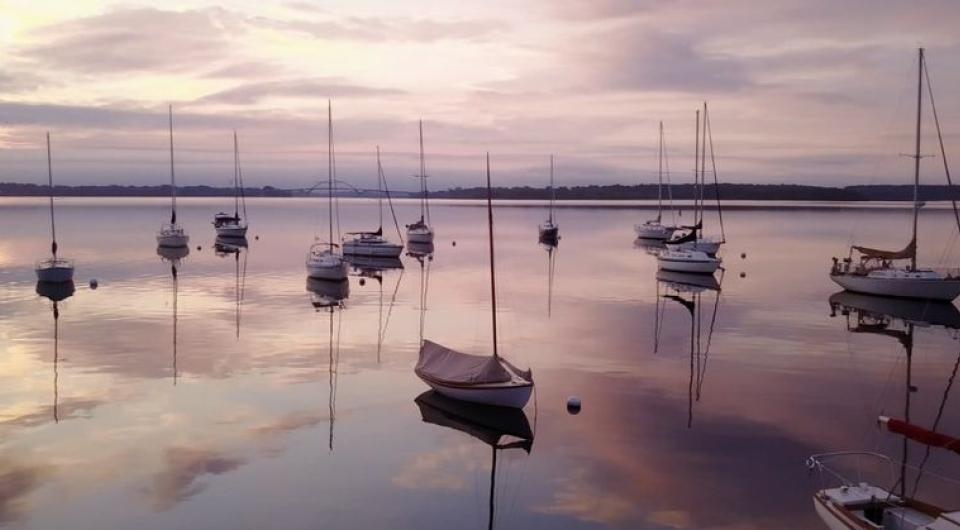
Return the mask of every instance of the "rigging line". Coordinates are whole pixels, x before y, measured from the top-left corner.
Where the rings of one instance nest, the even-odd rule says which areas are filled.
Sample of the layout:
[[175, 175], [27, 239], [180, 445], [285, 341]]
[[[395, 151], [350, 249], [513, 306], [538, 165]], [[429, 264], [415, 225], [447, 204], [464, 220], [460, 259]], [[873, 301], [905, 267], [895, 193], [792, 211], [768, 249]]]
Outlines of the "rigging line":
[[717, 211], [721, 233], [721, 238], [722, 242], [725, 242], [725, 233], [722, 212], [720, 197], [720, 192], [715, 157], [714, 147], [712, 135], [712, 125], [708, 117], [705, 105], [704, 122], [705, 131], [708, 132], [710, 156], [714, 180], [715, 196], [717, 207]]
[[[946, 386], [939, 406], [938, 411], [932, 426], [931, 431], [935, 432], [941, 421], [949, 395], [960, 367], [960, 355], [959, 353]], [[925, 449], [925, 454], [920, 464], [917, 469], [917, 476], [914, 484], [913, 495], [917, 493], [924, 468], [931, 454], [931, 448], [928, 444]]]
[[672, 191], [672, 186], [670, 176], [669, 159], [667, 151], [665, 139], [663, 141], [663, 153], [664, 173], [667, 183], [667, 188], [668, 202], [670, 206], [671, 220], [671, 225], [676, 226], [676, 209], [675, 209]]
[[384, 192], [385, 192], [397, 233], [401, 245], [405, 244], [403, 238], [391, 196], [383, 169], [378, 156], [378, 167], [379, 177], [383, 185]]
[[50, 142], [50, 134], [48, 131], [46, 135], [48, 170], [49, 194], [50, 215], [51, 223], [51, 228], [52, 240], [51, 249], [54, 260], [56, 260], [58, 247], [56, 240], [54, 205], [53, 197], [54, 193], [52, 170], [52, 162]]
[[404, 270], [400, 269], [399, 275], [391, 298], [386, 317], [384, 321], [380, 338], [381, 345], [385, 338], [391, 315], [396, 299], [400, 284], [403, 278]]
[[[933, 116], [946, 177], [949, 187], [953, 186], [941, 130], [940, 124], [937, 113], [929, 74], [929, 70], [926, 66], [926, 60], [922, 59], [922, 67], [925, 75], [928, 92]], [[952, 207], [959, 231], [960, 231], [960, 214], [955, 196], [951, 193], [951, 201]]]
[[[722, 291], [718, 288], [712, 315], [708, 329], [708, 334], [706, 348], [704, 352], [703, 372], [702, 372], [700, 380], [698, 383], [698, 394], [702, 385], [707, 367], [707, 363], [712, 342], [712, 337], [714, 330], [715, 324], [719, 310], [719, 305]], [[723, 276], [726, 272], [722, 270], [719, 282], [720, 286], [722, 286]]]

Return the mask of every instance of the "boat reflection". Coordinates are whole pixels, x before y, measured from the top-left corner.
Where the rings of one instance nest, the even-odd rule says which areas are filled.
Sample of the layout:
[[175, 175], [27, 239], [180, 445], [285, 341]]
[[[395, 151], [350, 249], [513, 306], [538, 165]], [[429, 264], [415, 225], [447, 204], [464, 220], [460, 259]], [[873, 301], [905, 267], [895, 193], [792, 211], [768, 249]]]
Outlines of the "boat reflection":
[[641, 250], [652, 256], [657, 256], [662, 251], [666, 249], [666, 246], [663, 240], [654, 239], [636, 238], [633, 243], [634, 248]]
[[407, 241], [407, 255], [415, 258], [419, 260], [425, 257], [431, 260], [433, 259], [433, 255], [435, 251], [435, 247], [433, 242], [425, 243], [411, 241]]
[[[217, 237], [214, 248], [217, 256], [223, 258], [233, 256], [235, 263], [235, 336], [238, 341], [240, 337], [241, 307], [245, 291], [245, 283], [248, 257], [249, 251], [246, 238]], [[243, 254], [242, 267], [241, 265], [240, 254]]]
[[[654, 354], [659, 352], [664, 311], [668, 300], [675, 301], [685, 308], [690, 316], [690, 334], [689, 351], [690, 363], [688, 389], [688, 410], [687, 427], [692, 429], [693, 421], [694, 402], [700, 402], [716, 322], [719, 311], [719, 305], [723, 275], [722, 271], [719, 281], [711, 275], [706, 275], [659, 270], [657, 274], [657, 303], [655, 311]], [[705, 292], [711, 292], [715, 294], [707, 325], [707, 330], [704, 338], [704, 315], [702, 297]]]
[[[958, 357], [949, 376], [932, 426], [928, 429], [911, 423], [912, 395], [920, 390], [913, 382], [913, 357], [916, 328], [941, 328], [951, 331], [956, 339], [960, 327], [960, 312], [953, 304], [946, 302], [885, 297], [842, 291], [830, 295], [831, 318], [840, 314], [845, 317], [847, 332], [891, 337], [901, 345], [906, 358], [903, 388], [903, 420], [880, 416], [880, 424], [903, 436], [899, 462], [881, 453], [868, 451], [847, 451], [812, 455], [806, 463], [811, 470], [820, 471], [821, 478], [840, 483], [839, 487], [825, 487], [814, 494], [814, 506], [819, 515], [830, 528], [960, 528], [952, 519], [957, 514], [950, 514], [928, 503], [916, 499], [930, 454], [930, 441], [935, 437], [948, 438], [938, 432], [946, 405], [960, 364]], [[863, 480], [862, 459], [890, 466], [894, 480], [885, 479], [877, 486]], [[910, 465], [911, 440], [926, 445], [924, 455], [918, 466]], [[856, 480], [845, 478], [846, 468], [842, 466], [853, 460], [856, 468]], [[909, 473], [914, 475], [912, 487], [908, 487]]]
[[349, 280], [346, 279], [337, 281], [320, 279], [307, 277], [306, 282], [306, 289], [310, 296], [310, 302], [317, 311], [324, 309], [339, 307], [343, 307], [344, 301], [349, 297], [350, 291]]
[[237, 253], [244, 249], [248, 249], [249, 243], [245, 236], [239, 238], [231, 237], [217, 236], [214, 243], [214, 249], [217, 256], [224, 257]]
[[500, 407], [467, 402], [446, 397], [430, 389], [415, 398], [423, 422], [460, 431], [481, 441], [491, 447], [491, 460], [488, 511], [488, 528], [492, 530], [494, 523], [496, 500], [496, 480], [498, 451], [513, 449], [520, 449], [529, 454], [532, 449], [534, 434], [526, 415], [522, 409]]
[[54, 324], [53, 329], [53, 401], [52, 410], [55, 423], [59, 422], [58, 408], [59, 394], [58, 378], [59, 378], [58, 368], [59, 356], [59, 303], [75, 294], [75, 287], [72, 280], [65, 282], [49, 282], [39, 281], [36, 285], [36, 291], [39, 295], [48, 299], [52, 302], [52, 312]]
[[[350, 263], [353, 270], [361, 277], [360, 285], [364, 287], [366, 278], [375, 280], [378, 288], [378, 327], [377, 350], [377, 363], [381, 362], [382, 347], [400, 286], [404, 275], [404, 268], [399, 258], [372, 258], [366, 257], [355, 263]], [[384, 314], [384, 274], [391, 270], [400, 270], [399, 274], [393, 288], [386, 314]]]
[[555, 277], [556, 261], [558, 250], [558, 241], [554, 241], [551, 243], [545, 243], [541, 242], [543, 247], [547, 253], [547, 275], [548, 279], [547, 300], [547, 316], [549, 319], [552, 315], [552, 302], [553, 286]]
[[176, 386], [178, 377], [177, 362], [178, 334], [177, 336], [178, 313], [178, 278], [180, 261], [188, 255], [190, 251], [189, 246], [175, 247], [171, 247], [157, 246], [157, 254], [162, 257], [163, 262], [170, 262], [170, 271], [172, 282], [172, 369], [173, 385]]
[[399, 257], [360, 256], [358, 255], [348, 255], [343, 258], [354, 274], [361, 277], [381, 277], [385, 271], [396, 270], [401, 270], [405, 267]]

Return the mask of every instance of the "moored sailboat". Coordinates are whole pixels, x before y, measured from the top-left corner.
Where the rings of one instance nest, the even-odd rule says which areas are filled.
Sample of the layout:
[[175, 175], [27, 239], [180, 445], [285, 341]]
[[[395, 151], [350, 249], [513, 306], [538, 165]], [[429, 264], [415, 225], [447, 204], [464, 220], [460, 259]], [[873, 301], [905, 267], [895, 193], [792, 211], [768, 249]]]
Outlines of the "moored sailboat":
[[486, 161], [488, 230], [490, 256], [491, 304], [493, 348], [492, 356], [464, 354], [428, 340], [422, 342], [418, 361], [414, 372], [432, 388], [447, 397], [482, 404], [514, 408], [523, 408], [530, 398], [534, 385], [531, 370], [520, 370], [499, 355], [497, 340], [496, 284], [495, 280], [492, 196], [488, 153]]
[[51, 228], [51, 257], [38, 263], [35, 270], [39, 282], [50, 283], [59, 283], [72, 282], [74, 274], [74, 266], [73, 262], [58, 255], [58, 244], [56, 238], [53, 179], [50, 140], [50, 136], [48, 132], [46, 136], [48, 168], [49, 205]]
[[[666, 240], [665, 244], [672, 249], [699, 251], [711, 256], [717, 255], [722, 244], [726, 242], [719, 191], [719, 186], [712, 140], [712, 129], [709, 118], [707, 103], [704, 101], [702, 114], [697, 110], [696, 137], [695, 141], [694, 224], [677, 228], [687, 230], [686, 234]], [[721, 233], [719, 237], [704, 234], [704, 220], [706, 165], [707, 146], [709, 141], [718, 223]]]
[[663, 203], [664, 138], [663, 126], [662, 120], [659, 125], [658, 170], [658, 182], [657, 215], [655, 219], [646, 220], [643, 224], [638, 224], [634, 227], [638, 238], [646, 240], [661, 241], [670, 239], [678, 227], [670, 225], [665, 225], [662, 223]]
[[[234, 142], [234, 197], [235, 209], [233, 215], [224, 212], [220, 212], [215, 215], [213, 223], [218, 237], [237, 238], [245, 238], [248, 227], [245, 199], [245, 194], [243, 190], [243, 184], [239, 158], [239, 150], [236, 130], [234, 132], [233, 138]], [[241, 203], [242, 203], [243, 215], [241, 218], [240, 211]]]
[[342, 256], [333, 238], [333, 212], [334, 208], [333, 199], [334, 151], [332, 116], [332, 105], [328, 100], [328, 216], [328, 239], [325, 243], [316, 237], [309, 250], [305, 264], [309, 278], [336, 281], [344, 281], [347, 277], [347, 268]]
[[419, 192], [420, 200], [420, 218], [415, 222], [407, 226], [407, 238], [408, 244], [433, 244], [434, 232], [430, 224], [430, 217], [427, 187], [423, 141], [423, 131], [422, 120], [419, 121], [419, 159], [420, 165], [418, 178], [420, 182], [420, 188]]
[[189, 242], [189, 236], [185, 231], [177, 222], [176, 199], [176, 188], [174, 164], [173, 130], [172, 111], [172, 105], [168, 107], [169, 125], [170, 155], [171, 193], [171, 217], [170, 222], [162, 225], [160, 230], [155, 237], [159, 247], [173, 248], [186, 247]]
[[554, 216], [555, 191], [554, 184], [554, 159], [552, 154], [550, 157], [550, 197], [548, 218], [544, 223], [539, 226], [539, 241], [545, 244], [556, 244], [559, 238], [559, 226], [556, 224]]
[[[918, 267], [917, 262], [918, 221], [921, 202], [919, 197], [921, 148], [921, 130], [924, 81], [926, 81], [948, 183], [950, 179], [946, 157], [924, 55], [924, 48], [919, 48], [917, 104], [915, 140], [914, 164], [912, 238], [903, 249], [893, 251], [854, 245], [850, 249], [848, 257], [842, 259], [834, 258], [830, 274], [832, 280], [847, 290], [875, 295], [903, 297], [950, 301], [960, 295], [960, 276], [953, 274], [945, 274], [930, 268]], [[854, 253], [858, 253], [859, 259], [854, 261]], [[958, 216], [958, 228], [960, 228], [960, 216]], [[905, 261], [906, 265], [894, 265]]]
[[383, 236], [383, 199], [385, 184], [385, 179], [380, 158], [380, 151], [378, 146], [377, 151], [378, 199], [379, 227], [376, 231], [347, 232], [346, 236], [353, 236], [343, 241], [343, 252], [347, 259], [352, 256], [398, 258], [403, 250], [403, 245], [393, 243]]

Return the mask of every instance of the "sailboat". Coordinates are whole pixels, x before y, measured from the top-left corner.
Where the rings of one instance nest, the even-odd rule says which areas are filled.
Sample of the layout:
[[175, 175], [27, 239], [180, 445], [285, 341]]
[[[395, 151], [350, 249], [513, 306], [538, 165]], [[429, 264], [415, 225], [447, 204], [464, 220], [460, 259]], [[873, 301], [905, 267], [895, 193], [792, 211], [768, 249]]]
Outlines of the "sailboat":
[[[662, 224], [663, 204], [663, 176], [664, 154], [664, 141], [663, 124], [661, 120], [659, 124], [658, 170], [658, 192], [657, 215], [655, 219], [648, 220], [642, 224], [638, 224], [634, 227], [638, 238], [645, 240], [663, 241], [671, 238], [677, 227], [669, 225]], [[672, 191], [671, 193], [671, 205], [672, 203]]]
[[534, 386], [531, 370], [520, 370], [499, 355], [497, 339], [496, 286], [495, 281], [492, 194], [490, 175], [489, 153], [486, 160], [488, 235], [490, 255], [491, 305], [493, 345], [493, 356], [464, 354], [428, 340], [423, 340], [415, 373], [427, 384], [439, 393], [452, 398], [482, 404], [523, 409], [530, 397]]
[[177, 222], [176, 199], [176, 189], [174, 163], [173, 130], [172, 111], [172, 105], [168, 107], [169, 117], [170, 160], [171, 182], [171, 217], [170, 222], [162, 225], [160, 230], [156, 236], [158, 246], [171, 248], [186, 247], [189, 242], [189, 237], [184, 230]]
[[420, 217], [418, 221], [407, 226], [407, 237], [408, 245], [413, 244], [433, 244], [434, 233], [430, 223], [430, 216], [428, 198], [423, 141], [423, 133], [422, 120], [419, 121], [419, 155], [420, 169], [418, 177], [420, 181]]
[[377, 231], [367, 232], [349, 232], [345, 235], [352, 237], [343, 241], [343, 252], [345, 256], [365, 256], [398, 258], [403, 250], [403, 245], [392, 243], [383, 236], [383, 203], [384, 189], [386, 185], [385, 179], [380, 158], [380, 151], [378, 146], [377, 151], [378, 195], [379, 225]]
[[[924, 48], [919, 48], [918, 83], [915, 140], [914, 164], [912, 238], [902, 250], [895, 251], [852, 245], [848, 257], [841, 260], [835, 257], [830, 273], [830, 278], [845, 289], [868, 294], [950, 301], [960, 295], [960, 276], [946, 275], [928, 268], [917, 267], [917, 232], [919, 212], [921, 205], [919, 194], [921, 147], [921, 127], [924, 79], [926, 82], [939, 139], [939, 143], [945, 169], [947, 167], [946, 156], [924, 57]], [[860, 256], [855, 263], [853, 257], [855, 252]], [[894, 265], [899, 262], [906, 265]], [[950, 177], [947, 170], [948, 183]]]
[[556, 244], [559, 238], [559, 226], [555, 223], [554, 214], [555, 193], [554, 182], [554, 163], [553, 154], [550, 157], [550, 198], [548, 218], [547, 221], [539, 226], [539, 241], [546, 244]]
[[[689, 231], [685, 234], [665, 241], [668, 248], [658, 255], [658, 268], [663, 270], [687, 273], [712, 274], [720, 267], [722, 260], [715, 255], [722, 241], [702, 237], [704, 192], [703, 175], [705, 168], [705, 149], [700, 148], [700, 111], [696, 112], [697, 118], [695, 156], [694, 221], [693, 225], [678, 227]], [[706, 117], [706, 103], [704, 103], [703, 135], [704, 139], [703, 144], [706, 145], [708, 121]], [[717, 203], [719, 212], [719, 195]]]
[[[238, 142], [236, 130], [233, 135], [234, 145], [234, 189], [235, 209], [233, 215], [224, 212], [220, 212], [215, 215], [213, 223], [218, 237], [239, 238], [245, 238], [248, 227], [245, 196], [240, 166]], [[241, 204], [242, 202], [243, 216], [240, 215]]]
[[491, 447], [490, 483], [488, 507], [488, 529], [493, 530], [496, 510], [496, 486], [498, 451], [521, 449], [527, 454], [531, 452], [534, 439], [534, 433], [523, 410], [505, 410], [501, 408], [468, 403], [448, 398], [434, 391], [426, 391], [415, 399], [423, 422], [460, 431], [483, 442]]
[[[917, 468], [908, 464], [910, 441], [918, 442], [930, 448], [943, 448], [960, 453], [960, 439], [937, 431], [939, 418], [930, 429], [911, 423], [911, 394], [916, 390], [911, 379], [915, 327], [941, 327], [954, 331], [960, 328], [960, 312], [951, 304], [944, 302], [926, 302], [841, 292], [830, 296], [831, 316], [841, 313], [847, 316], [847, 331], [893, 337], [900, 343], [906, 355], [905, 406], [903, 420], [883, 415], [878, 416], [878, 426], [890, 432], [904, 436], [901, 459], [898, 463], [884, 454], [868, 451], [845, 451], [811, 455], [807, 461], [808, 469], [821, 473], [821, 477], [839, 485], [831, 485], [816, 492], [813, 499], [816, 512], [830, 529], [960, 530], [960, 511], [950, 511], [915, 498], [907, 489], [907, 470], [916, 472], [915, 492], [927, 460]], [[892, 474], [899, 467], [899, 476], [893, 486], [885, 487], [864, 481], [859, 470], [856, 479], [845, 477], [843, 463], [858, 463], [867, 460], [888, 465]], [[951, 386], [949, 382], [941, 402], [941, 411], [947, 402]]]
[[73, 295], [75, 291], [75, 287], [73, 281], [52, 282], [38, 281], [36, 288], [36, 292], [40, 295], [48, 299], [52, 302], [52, 310], [54, 322], [54, 353], [53, 358], [54, 380], [54, 394], [52, 410], [55, 423], [59, 423], [58, 409], [59, 393], [58, 378], [59, 374], [58, 370], [59, 354], [59, 303]]
[[309, 251], [305, 264], [309, 278], [337, 281], [344, 281], [347, 277], [347, 268], [333, 238], [333, 216], [334, 206], [333, 201], [334, 151], [332, 116], [332, 105], [328, 100], [328, 240], [322, 243], [317, 236]]
[[74, 273], [74, 266], [72, 261], [58, 256], [58, 245], [56, 239], [54, 204], [54, 195], [50, 141], [49, 131], [46, 136], [47, 148], [48, 170], [49, 202], [52, 241], [51, 246], [51, 257], [38, 263], [35, 269], [38, 281], [55, 283], [72, 282]]
[[[654, 352], [658, 352], [661, 329], [661, 315], [664, 307], [660, 303], [660, 299], [676, 301], [686, 309], [690, 316], [690, 367], [688, 387], [688, 404], [687, 427], [692, 429], [694, 404], [700, 401], [702, 394], [702, 388], [706, 373], [712, 339], [719, 310], [719, 303], [723, 276], [718, 282], [713, 276], [707, 276], [664, 271], [657, 271], [657, 307], [655, 313]], [[713, 291], [715, 296], [705, 341], [702, 340], [703, 322], [702, 300], [703, 292]], [[660, 284], [666, 286], [667, 292], [661, 295]]]

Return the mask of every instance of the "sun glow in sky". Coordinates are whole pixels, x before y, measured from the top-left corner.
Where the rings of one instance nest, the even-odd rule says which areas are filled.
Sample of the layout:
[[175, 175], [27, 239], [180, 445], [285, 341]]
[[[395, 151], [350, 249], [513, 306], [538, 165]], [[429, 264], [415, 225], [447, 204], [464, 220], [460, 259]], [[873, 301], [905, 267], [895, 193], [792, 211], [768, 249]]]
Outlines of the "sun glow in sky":
[[386, 171], [397, 189], [415, 186], [407, 176], [416, 170], [417, 120], [423, 118], [428, 165], [434, 188], [477, 185], [483, 151], [491, 151], [498, 184], [544, 185], [548, 155], [556, 154], [559, 185], [653, 181], [658, 121], [664, 120], [673, 179], [689, 180], [695, 108], [709, 100], [722, 181], [837, 185], [905, 182], [910, 163], [896, 156], [910, 147], [917, 45], [926, 46], [948, 148], [960, 139], [960, 47], [953, 27], [960, 18], [960, 5], [950, 1], [798, 1], [704, 3], [681, 0], [641, 0], [489, 2], [466, 5], [438, 2], [289, 2], [102, 2], [0, 1], [0, 181], [41, 182], [45, 175], [41, 145], [43, 132], [51, 130], [60, 183], [161, 184], [166, 176], [166, 104], [174, 104], [179, 173], [183, 184], [226, 184], [230, 177], [231, 130], [238, 129], [249, 185], [307, 186], [324, 174], [326, 151], [326, 101], [333, 102], [340, 175], [360, 186], [373, 185], [375, 172], [374, 148], [382, 146]]

